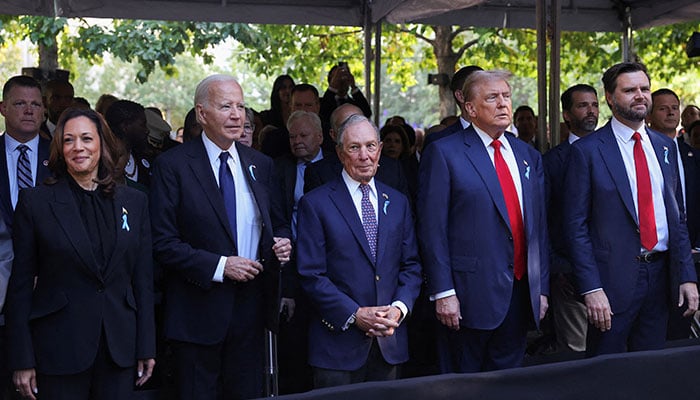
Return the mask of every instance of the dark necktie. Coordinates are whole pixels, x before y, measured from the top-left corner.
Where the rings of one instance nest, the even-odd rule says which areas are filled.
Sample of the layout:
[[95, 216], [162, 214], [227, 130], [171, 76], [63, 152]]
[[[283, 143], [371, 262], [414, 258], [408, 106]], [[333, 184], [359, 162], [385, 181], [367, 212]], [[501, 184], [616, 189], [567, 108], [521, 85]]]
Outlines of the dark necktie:
[[495, 140], [490, 144], [494, 149], [494, 158], [495, 168], [504, 197], [509, 218], [513, 238], [514, 260], [514, 276], [518, 281], [524, 276], [526, 269], [526, 260], [525, 237], [522, 214], [518, 195], [509, 169], [501, 153], [500, 148], [502, 145], [501, 141]]
[[638, 215], [641, 243], [644, 248], [651, 251], [658, 241], [656, 230], [654, 207], [651, 188], [651, 183], [648, 166], [645, 154], [642, 147], [641, 136], [638, 132], [634, 132], [632, 138], [635, 142], [633, 150], [636, 176], [638, 211]]
[[361, 184], [360, 187], [362, 194], [361, 204], [362, 216], [362, 223], [365, 234], [368, 241], [372, 257], [376, 261], [377, 233], [377, 224], [376, 215], [369, 198], [370, 187], [366, 184]]
[[219, 183], [220, 191], [222, 195], [227, 214], [232, 235], [237, 247], [237, 234], [236, 211], [236, 192], [232, 173], [228, 165], [227, 161], [230, 156], [228, 152], [222, 152], [219, 157], [220, 161], [219, 174]]
[[24, 144], [17, 145], [17, 149], [20, 153], [17, 162], [17, 185], [20, 190], [26, 188], [34, 186], [33, 181], [31, 170], [31, 166], [27, 152], [30, 148]]

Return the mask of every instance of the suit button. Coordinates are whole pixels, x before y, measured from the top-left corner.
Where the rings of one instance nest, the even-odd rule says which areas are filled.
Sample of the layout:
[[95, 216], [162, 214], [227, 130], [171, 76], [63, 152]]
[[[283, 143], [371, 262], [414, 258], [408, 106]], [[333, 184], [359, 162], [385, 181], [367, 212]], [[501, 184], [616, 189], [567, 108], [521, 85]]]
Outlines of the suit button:
[[508, 268], [512, 270], [513, 268], [514, 270], [513, 264], [509, 264], [508, 267]]
[[513, 237], [511, 236], [509, 236], [508, 239], [509, 241], [513, 241]]
[[380, 276], [379, 275], [375, 275], [375, 280], [378, 281], [380, 280]]
[[636, 233], [638, 233], [639, 235], [640, 231], [639, 229], [638, 229], [636, 229]]

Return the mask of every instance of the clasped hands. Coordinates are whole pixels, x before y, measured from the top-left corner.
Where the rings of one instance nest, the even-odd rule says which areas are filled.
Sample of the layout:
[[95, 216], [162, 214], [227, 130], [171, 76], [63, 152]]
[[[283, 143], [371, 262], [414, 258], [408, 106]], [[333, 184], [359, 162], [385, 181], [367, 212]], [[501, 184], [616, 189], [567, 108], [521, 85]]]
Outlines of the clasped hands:
[[[263, 271], [263, 266], [260, 262], [240, 256], [228, 256], [224, 268], [224, 277], [237, 282], [247, 282], [252, 280]], [[274, 251], [277, 258], [281, 263], [285, 263], [289, 261], [292, 249], [291, 242], [288, 238], [275, 237], [272, 249]]]
[[354, 324], [368, 336], [373, 337], [381, 337], [392, 336], [398, 327], [402, 314], [400, 309], [395, 306], [386, 305], [386, 306], [363, 307], [359, 307], [355, 314], [356, 320]]

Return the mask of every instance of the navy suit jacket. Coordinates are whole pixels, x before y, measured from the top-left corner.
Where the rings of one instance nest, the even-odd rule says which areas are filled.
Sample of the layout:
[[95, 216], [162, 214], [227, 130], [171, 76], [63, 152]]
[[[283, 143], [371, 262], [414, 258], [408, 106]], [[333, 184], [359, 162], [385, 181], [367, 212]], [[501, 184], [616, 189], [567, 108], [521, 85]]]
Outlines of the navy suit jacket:
[[[348, 319], [359, 307], [388, 305], [397, 300], [401, 301], [411, 310], [420, 290], [421, 276], [410, 206], [407, 199], [403, 194], [376, 180], [375, 184], [378, 192], [378, 229], [377, 262], [372, 259], [361, 221], [343, 179], [339, 177], [333, 181], [306, 195], [299, 202], [298, 265], [302, 286], [314, 307], [310, 320], [309, 341], [309, 362], [312, 366], [340, 370], [357, 370], [367, 361], [372, 339], [355, 326], [342, 330]], [[391, 364], [403, 363], [408, 359], [407, 329], [404, 321], [391, 337], [376, 338], [384, 359]]]
[[[5, 134], [0, 135], [0, 211], [7, 227], [11, 232], [14, 209], [13, 211], [10, 195], [8, 170], [7, 167], [7, 159], [5, 149]], [[40, 136], [38, 147], [37, 170], [35, 185], [36, 187], [51, 175], [48, 165], [50, 141]]]
[[[584, 293], [597, 288], [603, 288], [608, 298], [613, 313], [625, 311], [631, 304], [640, 268], [636, 260], [641, 248], [638, 219], [623, 159], [610, 123], [572, 145], [566, 174], [564, 190], [566, 240], [569, 245], [569, 252], [580, 292]], [[650, 140], [654, 148], [664, 178], [663, 199], [665, 205], [669, 234], [668, 242], [670, 255], [669, 269], [671, 304], [677, 303], [679, 283], [696, 281], [695, 271], [692, 262], [684, 212], [679, 206], [680, 188], [675, 145], [672, 140], [659, 133], [647, 128]]]
[[423, 144], [423, 153], [428, 146], [435, 141], [448, 136], [454, 134], [463, 130], [464, 128], [462, 127], [461, 120], [458, 120], [457, 122], [440, 131], [429, 134], [425, 136]]
[[684, 170], [684, 177], [686, 189], [685, 198], [687, 222], [688, 231], [691, 247], [700, 247], [700, 152], [679, 139], [678, 145]]
[[571, 146], [567, 139], [547, 152], [543, 157], [545, 171], [546, 193], [546, 205], [550, 244], [550, 273], [569, 273], [574, 272], [568, 259], [568, 246], [564, 237], [564, 230], [563, 213], [566, 206], [564, 198], [564, 181], [568, 157], [570, 152]]
[[220, 257], [237, 255], [237, 250], [229, 224], [223, 199], [214, 175], [201, 137], [163, 153], [156, 159], [151, 182], [151, 209], [155, 257], [166, 273], [165, 334], [167, 338], [190, 343], [209, 345], [223, 342], [229, 327], [234, 308], [250, 310], [251, 319], [263, 312], [267, 327], [276, 331], [279, 313], [279, 283], [280, 265], [273, 251], [273, 231], [280, 236], [289, 237], [289, 231], [279, 211], [272, 204], [273, 163], [270, 158], [248, 147], [236, 144], [246, 180], [253, 194], [262, 219], [262, 232], [258, 254], [265, 270], [249, 283], [235, 283], [227, 279], [220, 283], [212, 281]]
[[[74, 374], [84, 371], [94, 363], [102, 335], [112, 359], [121, 367], [130, 367], [136, 364], [136, 359], [155, 358], [155, 333], [151, 239], [147, 197], [139, 191], [123, 186], [116, 186], [113, 203], [116, 230], [114, 249], [104, 269], [96, 260], [92, 251], [92, 241], [83, 225], [76, 200], [67, 180], [61, 179], [57, 183], [22, 190], [15, 215], [16, 224], [13, 234], [15, 256], [6, 305], [9, 364], [10, 370], [34, 368], [40, 373], [57, 375]], [[129, 229], [122, 227], [125, 214]]]
[[[456, 291], [460, 303], [461, 325], [473, 329], [494, 329], [502, 323], [508, 311], [513, 290], [513, 242], [506, 206], [495, 168], [483, 143], [471, 125], [462, 132], [445, 137], [427, 148], [419, 169], [418, 222], [423, 263], [428, 279], [428, 293], [432, 295], [452, 289]], [[544, 204], [544, 175], [541, 155], [529, 145], [506, 132], [505, 137], [513, 149], [519, 170], [522, 189], [524, 224], [527, 246], [527, 277], [529, 284], [530, 302], [535, 324], [539, 324], [540, 295], [547, 295], [549, 290], [546, 220]]]

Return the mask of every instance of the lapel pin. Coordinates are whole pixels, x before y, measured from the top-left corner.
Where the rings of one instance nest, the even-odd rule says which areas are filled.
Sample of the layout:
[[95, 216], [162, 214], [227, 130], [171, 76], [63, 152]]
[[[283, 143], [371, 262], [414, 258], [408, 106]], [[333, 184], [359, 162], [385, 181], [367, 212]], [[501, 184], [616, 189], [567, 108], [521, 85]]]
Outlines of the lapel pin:
[[42, 165], [45, 167], [47, 167], [49, 163], [48, 160], [43, 160]]
[[667, 146], [663, 146], [664, 152], [664, 162], [665, 164], [669, 164], [668, 156], [669, 150]]
[[251, 178], [255, 181], [257, 180], [255, 174], [255, 172], [256, 166], [253, 164], [248, 167], [248, 168]]
[[689, 151], [687, 155], [689, 157], [694, 157], [694, 155], [692, 151]]
[[526, 161], [525, 163], [526, 167], [525, 174], [525, 178], [529, 180], [530, 168], [529, 164], [528, 166]]
[[386, 193], [382, 193], [382, 197], [385, 199], [383, 207], [383, 211], [384, 215], [387, 215], [387, 209], [390, 204], [389, 198], [387, 194]]
[[130, 231], [130, 226], [129, 228], [128, 220], [127, 215], [128, 217], [128, 212], [123, 206], [122, 208], [122, 230]]

